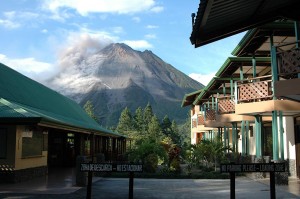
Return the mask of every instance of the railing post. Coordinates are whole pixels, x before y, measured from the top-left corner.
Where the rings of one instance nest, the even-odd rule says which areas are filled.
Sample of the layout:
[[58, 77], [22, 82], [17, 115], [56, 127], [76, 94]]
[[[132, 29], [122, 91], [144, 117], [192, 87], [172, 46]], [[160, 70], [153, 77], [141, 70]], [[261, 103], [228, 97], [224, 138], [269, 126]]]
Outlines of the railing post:
[[254, 54], [252, 58], [253, 74], [253, 78], [257, 77], [256, 76], [256, 59]]
[[236, 81], [234, 85], [235, 87], [235, 91], [234, 95], [235, 93], [234, 98], [235, 104], [239, 103], [238, 102], [238, 94], [237, 83]]

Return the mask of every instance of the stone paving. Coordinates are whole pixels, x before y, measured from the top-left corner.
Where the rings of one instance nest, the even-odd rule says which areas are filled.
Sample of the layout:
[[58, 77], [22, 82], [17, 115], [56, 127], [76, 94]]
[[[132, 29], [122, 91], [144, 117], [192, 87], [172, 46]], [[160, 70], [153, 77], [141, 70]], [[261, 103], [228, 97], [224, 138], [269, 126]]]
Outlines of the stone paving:
[[[134, 179], [134, 199], [185, 199], [208, 198], [221, 199], [230, 198], [230, 191], [229, 180], [192, 179]], [[3, 190], [3, 186], [0, 185], [0, 199], [14, 199], [18, 198], [23, 199], [36, 199], [40, 198], [47, 199], [73, 199], [86, 198], [86, 188], [77, 188], [72, 191], [65, 192], [55, 187], [51, 190], [44, 192], [42, 190], [38, 191], [35, 188], [35, 191], [31, 193], [29, 189], [26, 194], [20, 189]], [[121, 199], [128, 198], [128, 184], [129, 180], [125, 178], [99, 178], [93, 183], [92, 192], [92, 198], [95, 199]], [[270, 191], [268, 181], [255, 181], [245, 177], [240, 177], [236, 179], [236, 198], [246, 199], [249, 198], [261, 199], [270, 198]], [[276, 186], [276, 199], [289, 199], [300, 198], [299, 185], [300, 187], [298, 180], [296, 180], [289, 186]]]

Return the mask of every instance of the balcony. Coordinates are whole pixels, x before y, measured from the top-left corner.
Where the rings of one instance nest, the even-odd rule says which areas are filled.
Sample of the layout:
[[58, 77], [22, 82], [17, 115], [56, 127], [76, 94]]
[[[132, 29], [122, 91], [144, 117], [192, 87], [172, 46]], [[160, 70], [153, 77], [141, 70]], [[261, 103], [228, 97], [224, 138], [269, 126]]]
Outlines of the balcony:
[[216, 98], [218, 99], [218, 110], [219, 114], [223, 114], [234, 113], [235, 111], [235, 104], [234, 100], [232, 100], [231, 96], [223, 96], [225, 97], [220, 97]]
[[245, 103], [269, 100], [273, 98], [272, 83], [272, 76], [270, 75], [266, 75], [268, 76], [263, 76], [255, 78], [250, 78], [245, 80], [241, 80], [237, 81], [237, 102], [240, 103]]
[[[300, 72], [300, 51], [299, 47], [294, 49], [288, 50], [281, 52], [277, 52], [276, 54], [278, 70], [278, 77], [279, 81], [275, 82], [274, 86], [276, 93], [275, 91], [275, 96], [278, 98], [282, 98], [291, 99], [296, 101], [300, 101], [300, 88], [299, 90], [300, 80], [299, 76]], [[291, 43], [280, 47], [290, 46], [289, 45], [295, 46], [295, 43]]]

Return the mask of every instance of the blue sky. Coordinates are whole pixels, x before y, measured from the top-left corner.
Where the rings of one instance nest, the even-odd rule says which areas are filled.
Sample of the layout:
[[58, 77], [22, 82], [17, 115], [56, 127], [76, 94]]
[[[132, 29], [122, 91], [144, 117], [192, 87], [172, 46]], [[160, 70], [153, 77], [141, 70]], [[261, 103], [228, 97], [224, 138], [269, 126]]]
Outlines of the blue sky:
[[60, 55], [72, 48], [90, 48], [94, 46], [103, 46], [113, 42], [125, 43], [134, 49], [142, 51], [148, 49], [179, 70], [204, 84], [206, 84], [230, 54], [242, 37], [243, 33], [195, 49], [189, 40], [192, 29], [191, 13], [197, 11], [200, 0], [191, 0], [187, 1], [179, 0], [11, 0], [1, 4], [0, 23], [0, 62], [5, 64], [34, 79], [41, 82], [57, 73], [60, 63]]

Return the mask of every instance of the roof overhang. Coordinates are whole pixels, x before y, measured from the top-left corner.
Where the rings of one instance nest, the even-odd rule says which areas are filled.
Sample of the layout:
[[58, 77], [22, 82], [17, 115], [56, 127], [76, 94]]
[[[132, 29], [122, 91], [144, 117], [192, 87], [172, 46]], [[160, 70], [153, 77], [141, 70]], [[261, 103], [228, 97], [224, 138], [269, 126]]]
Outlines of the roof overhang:
[[196, 48], [224, 38], [273, 21], [284, 18], [299, 21], [300, 17], [299, 13], [300, 7], [300, 0], [225, 0], [201, 0], [195, 21], [193, 25], [193, 30], [190, 38], [191, 42]]

